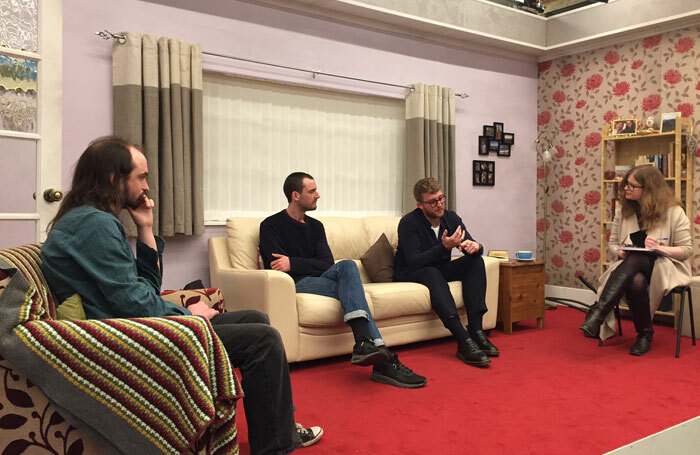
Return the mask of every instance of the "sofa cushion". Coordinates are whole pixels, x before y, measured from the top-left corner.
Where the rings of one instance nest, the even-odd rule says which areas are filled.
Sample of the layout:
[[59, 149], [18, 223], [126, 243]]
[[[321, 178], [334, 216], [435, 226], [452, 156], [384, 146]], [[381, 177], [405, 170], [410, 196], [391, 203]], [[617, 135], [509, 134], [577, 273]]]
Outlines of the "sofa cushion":
[[[366, 236], [363, 219], [359, 218], [343, 217], [324, 217], [319, 219], [324, 225], [325, 230], [328, 243], [335, 260], [354, 259], [359, 259], [367, 250], [371, 246], [371, 242]], [[372, 241], [378, 237], [374, 237]]]
[[362, 265], [371, 281], [377, 283], [393, 282], [393, 276], [394, 259], [395, 253], [387, 238], [386, 234], [382, 233], [377, 240], [365, 253], [361, 258]]
[[372, 242], [382, 234], [386, 235], [389, 242], [393, 248], [396, 248], [398, 244], [398, 224], [400, 220], [400, 217], [392, 216], [371, 216], [363, 218], [363, 220], [366, 236], [369, 242]]
[[[314, 294], [302, 293], [296, 294], [297, 305], [298, 321], [300, 326], [313, 327], [320, 327], [337, 326], [343, 324], [343, 312], [339, 301], [333, 298]], [[374, 313], [371, 301], [368, 295], [366, 295], [368, 305], [370, 312]]]
[[263, 218], [252, 218], [235, 217], [227, 219], [226, 225], [228, 250], [232, 268], [254, 270], [258, 268], [259, 226]]
[[[365, 284], [365, 292], [369, 295], [373, 305], [372, 310], [375, 320], [381, 320], [408, 315], [430, 313], [432, 310], [428, 288], [418, 283], [410, 282], [395, 282], [393, 283], [371, 283]], [[461, 282], [448, 282], [449, 287], [457, 308], [463, 307], [463, 299], [461, 293]]]

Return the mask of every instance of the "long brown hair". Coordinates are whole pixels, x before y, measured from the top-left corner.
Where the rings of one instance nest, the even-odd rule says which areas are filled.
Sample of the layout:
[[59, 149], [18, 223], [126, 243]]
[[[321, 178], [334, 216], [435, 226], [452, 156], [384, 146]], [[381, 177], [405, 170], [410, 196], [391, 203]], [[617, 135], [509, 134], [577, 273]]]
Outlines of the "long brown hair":
[[[668, 208], [675, 206], [680, 205], [674, 194], [661, 173], [657, 168], [651, 165], [642, 165], [630, 169], [620, 183], [621, 212], [623, 217], [639, 214], [640, 218], [641, 229], [647, 230], [653, 227], [662, 221]], [[629, 200], [624, 197], [624, 188], [631, 176], [643, 187], [642, 198], [638, 201]]]
[[130, 148], [135, 146], [120, 138], [111, 135], [93, 140], [82, 154], [75, 166], [71, 189], [65, 196], [56, 215], [48, 225], [49, 230], [71, 209], [84, 205], [89, 205], [101, 210], [111, 212], [111, 204], [120, 207], [124, 205], [124, 199], [123, 182], [127, 180], [133, 168]]

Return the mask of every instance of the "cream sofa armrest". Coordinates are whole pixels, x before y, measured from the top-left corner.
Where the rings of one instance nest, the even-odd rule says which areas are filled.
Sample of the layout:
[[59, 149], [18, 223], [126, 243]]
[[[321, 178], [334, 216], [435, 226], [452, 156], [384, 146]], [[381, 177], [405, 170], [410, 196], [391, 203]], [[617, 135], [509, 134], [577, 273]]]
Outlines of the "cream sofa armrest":
[[294, 362], [298, 356], [299, 332], [295, 285], [293, 279], [286, 273], [270, 270], [254, 270], [236, 269], [231, 266], [226, 238], [214, 237], [209, 239], [209, 252], [211, 285], [220, 289], [223, 293], [227, 311], [248, 310], [257, 310], [265, 313], [269, 316], [271, 325], [279, 331], [282, 337], [289, 361]]
[[485, 329], [495, 327], [497, 320], [498, 299], [499, 289], [500, 267], [500, 262], [498, 259], [486, 256], [483, 257], [486, 273], [487, 282], [486, 297], [486, 303], [488, 310], [486, 314], [484, 315], [482, 323]]

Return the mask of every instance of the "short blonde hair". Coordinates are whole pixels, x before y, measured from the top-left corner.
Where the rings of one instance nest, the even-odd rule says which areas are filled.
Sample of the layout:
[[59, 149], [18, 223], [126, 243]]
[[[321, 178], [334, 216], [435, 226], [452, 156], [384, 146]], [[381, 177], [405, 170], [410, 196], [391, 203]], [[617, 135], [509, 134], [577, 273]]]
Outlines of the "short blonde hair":
[[415, 198], [417, 202], [424, 202], [422, 199], [422, 194], [427, 193], [433, 194], [443, 189], [440, 185], [437, 180], [431, 177], [421, 179], [414, 185], [413, 192]]

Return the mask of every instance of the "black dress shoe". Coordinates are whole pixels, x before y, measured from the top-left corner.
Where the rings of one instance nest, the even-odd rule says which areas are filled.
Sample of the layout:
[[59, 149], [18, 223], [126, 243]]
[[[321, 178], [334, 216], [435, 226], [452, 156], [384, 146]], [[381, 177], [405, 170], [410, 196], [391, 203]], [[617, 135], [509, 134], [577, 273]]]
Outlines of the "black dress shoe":
[[490, 342], [483, 330], [478, 330], [473, 338], [477, 345], [480, 350], [489, 357], [499, 357], [499, 350]]
[[630, 355], [641, 356], [645, 354], [650, 351], [651, 347], [652, 338], [652, 334], [644, 332], [638, 334], [635, 344], [630, 348]]
[[490, 359], [481, 351], [477, 345], [471, 338], [469, 338], [463, 343], [458, 343], [457, 357], [468, 365], [479, 367], [485, 367], [490, 363]]

